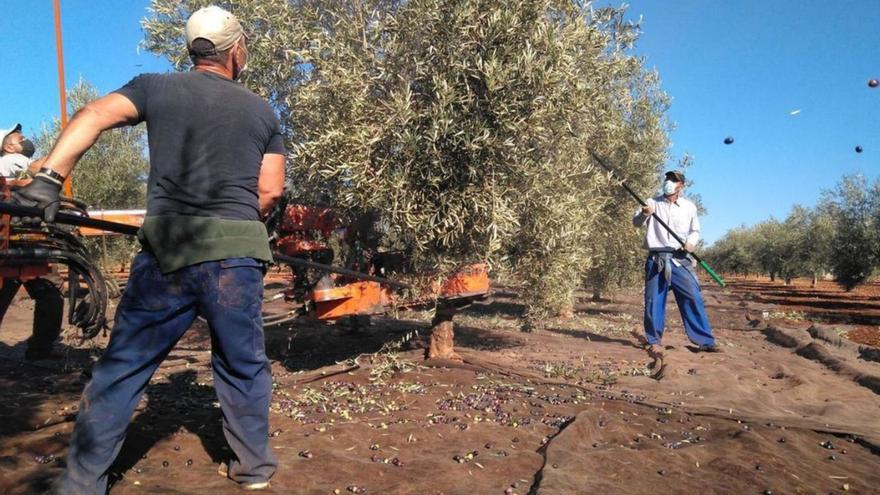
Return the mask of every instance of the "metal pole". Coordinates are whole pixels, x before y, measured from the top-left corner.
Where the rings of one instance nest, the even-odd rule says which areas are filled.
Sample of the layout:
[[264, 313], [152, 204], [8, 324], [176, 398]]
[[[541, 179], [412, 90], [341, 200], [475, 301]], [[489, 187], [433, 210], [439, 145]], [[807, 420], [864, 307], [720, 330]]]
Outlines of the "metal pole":
[[[61, 22], [60, 0], [53, 0], [57, 63], [59, 83], [61, 129], [65, 128], [68, 122], [66, 90], [64, 72], [63, 49]], [[73, 197], [72, 190], [72, 184], [69, 176], [65, 181], [63, 188], [64, 194], [69, 197]]]

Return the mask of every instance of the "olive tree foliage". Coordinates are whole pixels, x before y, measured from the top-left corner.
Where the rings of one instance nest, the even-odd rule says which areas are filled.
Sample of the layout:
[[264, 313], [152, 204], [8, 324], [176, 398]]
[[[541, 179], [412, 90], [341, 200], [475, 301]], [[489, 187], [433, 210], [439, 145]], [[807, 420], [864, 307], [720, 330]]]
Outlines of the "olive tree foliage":
[[834, 218], [829, 210], [822, 205], [808, 212], [809, 218], [806, 229], [804, 246], [807, 250], [804, 254], [804, 267], [806, 275], [811, 276], [813, 286], [817, 284], [818, 279], [831, 271], [833, 263], [833, 252], [835, 228]]
[[763, 273], [758, 264], [755, 248], [755, 234], [748, 228], [743, 226], [730, 230], [720, 239], [715, 242], [703, 253], [703, 257], [711, 264], [716, 271], [737, 275], [747, 275]]
[[[149, 165], [146, 153], [146, 133], [143, 125], [132, 127], [124, 127], [104, 132], [97, 141], [82, 157], [71, 175], [73, 197], [87, 204], [90, 209], [140, 209], [146, 206], [146, 183]], [[104, 264], [124, 264], [133, 256], [138, 246], [136, 239], [118, 236], [111, 236], [105, 239], [87, 239], [86, 244]], [[72, 115], [89, 102], [100, 97], [97, 88], [82, 79], [68, 91], [68, 113]], [[60, 120], [56, 119], [49, 123], [44, 123], [35, 141], [38, 156], [43, 156], [51, 150], [61, 130]]]
[[830, 250], [831, 256], [830, 264], [836, 280], [848, 290], [866, 281], [880, 265], [880, 179], [871, 183], [862, 175], [843, 176], [835, 189], [825, 193], [821, 205], [834, 220], [834, 234]]
[[819, 277], [832, 273], [836, 281], [848, 290], [869, 279], [880, 264], [880, 180], [870, 185], [863, 175], [843, 176], [835, 189], [825, 192], [822, 199], [814, 209], [796, 205], [784, 221], [768, 220], [749, 228], [744, 227], [731, 230], [720, 239], [705, 253], [706, 257], [718, 270], [736, 274], [766, 274], [774, 281], [777, 276], [788, 282], [795, 277], [812, 277], [814, 286]]
[[[566, 311], [586, 269], [603, 263], [600, 234], [629, 228], [627, 223], [601, 224], [613, 196], [612, 179], [594, 164], [587, 149], [610, 158], [624, 175], [638, 181], [661, 163], [666, 147], [666, 100], [657, 77], [629, 52], [639, 35], [639, 26], [623, 20], [623, 11], [566, 0], [507, 1], [503, 0], [298, 0], [239, 0], [218, 3], [236, 13], [250, 34], [250, 60], [244, 83], [269, 99], [279, 113], [287, 133], [293, 196], [328, 203], [342, 212], [379, 217], [385, 247], [405, 250], [417, 270], [442, 274], [470, 262], [489, 262], [495, 270], [511, 269], [522, 283], [530, 314]], [[153, 16], [144, 21], [148, 49], [167, 57], [181, 68], [187, 67], [181, 29], [189, 12], [210, 2], [200, 0], [152, 0]]]
[[772, 219], [761, 222], [750, 228], [740, 228], [732, 230], [710, 248], [705, 254], [707, 259], [718, 270], [735, 274], [767, 274], [773, 282], [779, 277], [789, 284], [794, 277], [819, 275], [812, 269], [822, 264], [813, 258], [808, 240], [813, 228], [811, 224], [813, 214], [809, 210], [800, 206], [795, 206], [789, 216], [783, 221]]
[[[146, 154], [146, 134], [143, 125], [132, 127], [124, 127], [104, 132], [94, 145], [80, 159], [71, 177], [74, 197], [84, 202], [92, 209], [121, 209], [144, 208], [146, 200], [146, 178], [149, 168], [149, 164]], [[86, 104], [100, 96], [96, 87], [81, 79], [75, 86], [68, 91], [68, 111], [71, 116]], [[38, 157], [48, 153], [55, 142], [60, 131], [60, 120], [56, 119], [49, 123], [43, 124], [40, 135], [35, 138]]]

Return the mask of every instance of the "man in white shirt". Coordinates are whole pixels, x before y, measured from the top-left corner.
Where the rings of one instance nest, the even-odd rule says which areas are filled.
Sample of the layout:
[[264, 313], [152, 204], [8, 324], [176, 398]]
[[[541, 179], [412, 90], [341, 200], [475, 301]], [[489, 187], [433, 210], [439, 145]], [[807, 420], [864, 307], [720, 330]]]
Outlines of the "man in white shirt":
[[32, 158], [35, 152], [35, 147], [32, 141], [25, 138], [21, 131], [21, 124], [16, 123], [11, 127], [7, 129], [0, 129], [0, 176], [11, 178], [17, 178], [23, 173], [36, 166]]
[[[53, 350], [54, 343], [60, 335], [63, 316], [63, 298], [56, 275], [45, 276], [24, 279], [14, 278], [3, 278], [0, 287], [0, 324], [19, 289], [23, 284], [29, 295], [35, 302], [34, 310], [33, 335], [28, 341], [28, 347], [25, 353], [26, 360], [61, 359], [62, 355]], [[17, 178], [34, 166], [39, 166], [42, 160], [35, 162], [31, 159], [35, 150], [34, 144], [23, 136], [20, 124], [17, 123], [7, 129], [0, 129], [0, 176], [9, 179]]]
[[[646, 339], [656, 357], [662, 355], [661, 341], [665, 325], [666, 302], [669, 290], [673, 290], [688, 338], [702, 352], [717, 352], [716, 343], [707, 317], [701, 292], [694, 268], [695, 264], [689, 254], [694, 250], [699, 240], [700, 225], [695, 204], [680, 195], [685, 186], [685, 175], [679, 171], [670, 171], [665, 174], [662, 194], [647, 200], [647, 206], [637, 211], [633, 218], [633, 224], [637, 227], [647, 226], [644, 246], [649, 252], [645, 267], [645, 302], [644, 325]], [[685, 243], [684, 247], [658, 222], [658, 218], [668, 225]]]

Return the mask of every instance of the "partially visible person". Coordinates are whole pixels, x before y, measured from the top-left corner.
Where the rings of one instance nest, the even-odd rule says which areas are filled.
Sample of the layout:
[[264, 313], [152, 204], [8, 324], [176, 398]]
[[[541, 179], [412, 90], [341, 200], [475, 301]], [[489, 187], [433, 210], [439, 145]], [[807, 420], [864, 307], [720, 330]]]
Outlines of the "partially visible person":
[[[648, 251], [648, 257], [645, 264], [644, 323], [645, 338], [650, 347], [649, 351], [656, 356], [663, 356], [661, 342], [665, 328], [666, 304], [670, 288], [674, 294], [688, 339], [697, 346], [698, 351], [717, 352], [716, 342], [706, 313], [699, 283], [696, 276], [694, 259], [690, 256], [699, 241], [700, 227], [696, 205], [681, 195], [685, 185], [685, 175], [679, 171], [670, 171], [665, 174], [662, 194], [647, 200], [647, 205], [635, 213], [632, 223], [637, 227], [647, 227], [644, 246]], [[656, 220], [661, 220], [686, 242], [683, 246]]]
[[0, 326], [15, 296], [23, 284], [28, 294], [34, 301], [32, 335], [28, 340], [25, 359], [32, 361], [47, 359], [59, 359], [63, 356], [54, 349], [54, 344], [61, 333], [64, 299], [57, 283], [44, 276], [22, 280], [18, 278], [3, 278], [0, 290]]
[[34, 160], [33, 156], [36, 150], [33, 142], [25, 137], [21, 131], [21, 124], [17, 123], [7, 129], [0, 129], [0, 172], [0, 176], [10, 178], [21, 178], [27, 174], [34, 175], [42, 164], [43, 160]]
[[[0, 326], [15, 296], [23, 284], [29, 296], [34, 300], [32, 336], [29, 338], [25, 355], [26, 360], [58, 359], [62, 357], [53, 347], [61, 332], [63, 317], [63, 298], [58, 282], [48, 269], [44, 276], [33, 277], [4, 277], [0, 289]], [[31, 159], [35, 152], [35, 145], [22, 134], [20, 124], [17, 123], [7, 129], [0, 130], [0, 176], [10, 180], [25, 176], [29, 169], [40, 164]]]
[[86, 105], [69, 121], [33, 182], [15, 193], [16, 202], [44, 209], [44, 218], [56, 213], [61, 185], [81, 157], [106, 129], [147, 122], [150, 158], [146, 215], [138, 236], [143, 250], [132, 260], [130, 277], [118, 306], [107, 349], [93, 369], [91, 381], [85, 387], [64, 470], [52, 490], [63, 495], [102, 494], [107, 490], [108, 470], [119, 453], [133, 413], [149, 381], [169, 352], [200, 315], [207, 321], [210, 332], [214, 386], [221, 407], [223, 432], [233, 454], [219, 472], [247, 490], [266, 490], [278, 464], [269, 446], [268, 418], [272, 378], [265, 347], [261, 315], [264, 263], [273, 260], [263, 219], [283, 193], [285, 152], [279, 120], [269, 104], [236, 81], [248, 63], [247, 37], [236, 16], [214, 5], [194, 12], [185, 26], [186, 43], [195, 66], [191, 72], [140, 75], [116, 91]]

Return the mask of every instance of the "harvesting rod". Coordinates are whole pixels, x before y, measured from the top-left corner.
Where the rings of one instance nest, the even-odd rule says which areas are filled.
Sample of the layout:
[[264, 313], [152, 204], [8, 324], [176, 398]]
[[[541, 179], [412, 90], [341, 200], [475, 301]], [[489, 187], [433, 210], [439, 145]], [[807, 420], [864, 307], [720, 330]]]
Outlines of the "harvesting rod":
[[[411, 288], [411, 286], [400, 282], [355, 271], [336, 267], [307, 260], [273, 253], [274, 258], [276, 262], [307, 268], [345, 275], [359, 280], [374, 281], [392, 287], [403, 289]], [[139, 228], [138, 226], [80, 216], [62, 212], [56, 214], [55, 223], [91, 228], [133, 236], [137, 235]], [[42, 218], [43, 210], [36, 207], [30, 207], [8, 202], [0, 202], [0, 214], [6, 214], [17, 217], [25, 217]]]
[[[139, 227], [132, 225], [91, 218], [63, 212], [58, 212], [55, 219], [55, 223], [84, 227], [88, 227], [111, 232], [127, 235], [137, 235]], [[16, 217], [24, 217], [43, 218], [43, 210], [36, 207], [30, 207], [8, 202], [0, 202], [0, 214], [6, 214]]]
[[[588, 150], [593, 159], [608, 172], [619, 179], [621, 185], [640, 205], [644, 207], [648, 206], [646, 202], [626, 184], [626, 182], [603, 160], [593, 151]], [[708, 264], [695, 253], [691, 252], [690, 254], [698, 263], [710, 276], [718, 284], [724, 288], [725, 282]], [[683, 249], [687, 243], [662, 220], [653, 212], [652, 217], [677, 241], [681, 244]]]

